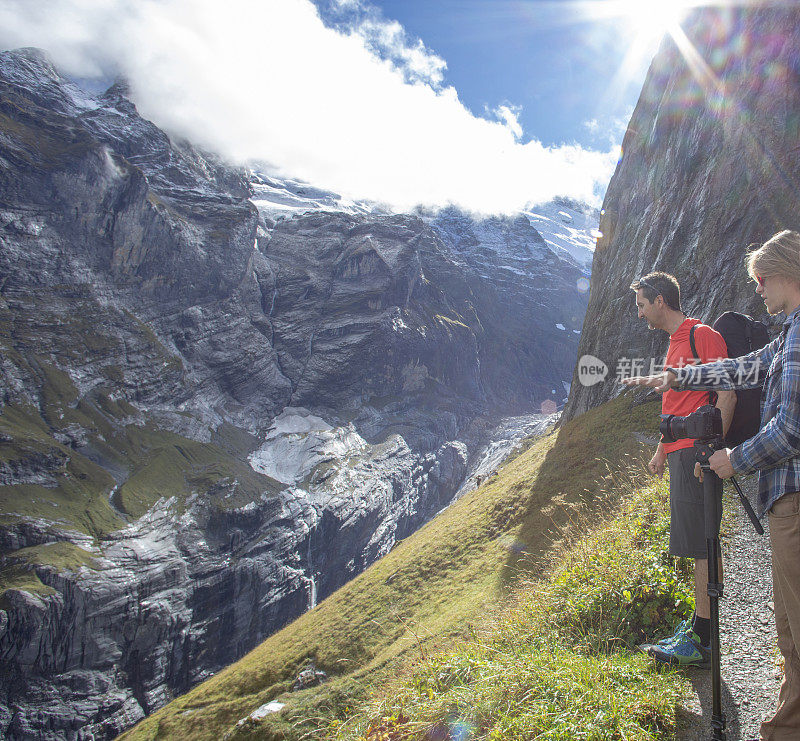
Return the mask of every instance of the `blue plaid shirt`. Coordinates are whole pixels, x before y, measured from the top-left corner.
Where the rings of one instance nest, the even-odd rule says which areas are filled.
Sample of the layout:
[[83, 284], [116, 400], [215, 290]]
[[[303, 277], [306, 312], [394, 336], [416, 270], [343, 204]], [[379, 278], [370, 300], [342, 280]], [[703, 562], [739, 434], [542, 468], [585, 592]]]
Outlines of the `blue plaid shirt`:
[[787, 493], [800, 491], [800, 306], [787, 317], [780, 335], [761, 349], [740, 358], [726, 359], [713, 363], [674, 369], [682, 387], [701, 389], [747, 389], [765, 386], [762, 396], [760, 429], [756, 435], [731, 450], [730, 459], [735, 472], [743, 475], [759, 471], [759, 494], [762, 518], [776, 500]]

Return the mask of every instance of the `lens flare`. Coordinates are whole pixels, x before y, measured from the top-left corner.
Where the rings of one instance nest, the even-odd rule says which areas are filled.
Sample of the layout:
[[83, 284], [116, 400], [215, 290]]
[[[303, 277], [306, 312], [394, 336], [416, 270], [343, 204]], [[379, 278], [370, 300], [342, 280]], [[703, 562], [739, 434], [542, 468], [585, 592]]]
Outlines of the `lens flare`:
[[471, 724], [461, 721], [456, 721], [450, 725], [450, 737], [451, 741], [469, 741], [474, 736], [475, 728]]
[[545, 400], [540, 404], [541, 413], [545, 415], [555, 414], [558, 410], [557, 404], [551, 400]]
[[519, 554], [525, 552], [525, 544], [521, 541], [516, 539], [510, 534], [503, 534], [497, 538], [498, 543], [509, 552]]

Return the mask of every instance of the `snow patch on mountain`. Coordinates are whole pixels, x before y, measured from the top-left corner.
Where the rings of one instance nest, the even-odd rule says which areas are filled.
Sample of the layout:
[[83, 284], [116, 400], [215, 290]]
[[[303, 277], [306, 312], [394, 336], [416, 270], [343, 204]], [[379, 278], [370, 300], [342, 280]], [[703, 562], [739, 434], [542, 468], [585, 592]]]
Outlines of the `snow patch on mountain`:
[[261, 447], [249, 456], [250, 465], [255, 471], [269, 476], [285, 484], [292, 485], [299, 483], [319, 464], [331, 461], [340, 461], [363, 450], [368, 443], [351, 427], [335, 428], [305, 409], [287, 407], [275, 420], [268, 432]]
[[[464, 212], [454, 207], [437, 210], [418, 208], [414, 213], [444, 232], [457, 237], [453, 222], [462, 219], [473, 223], [476, 240], [472, 246], [487, 248], [499, 255], [510, 255], [514, 258], [531, 257], [531, 238], [526, 234], [521, 240], [519, 235], [524, 230], [509, 228], [517, 219], [524, 219], [542, 239], [542, 244], [563, 260], [575, 263], [588, 275], [590, 271], [600, 215], [598, 210], [584, 203], [565, 198], [558, 199], [533, 207], [515, 216], [492, 217]], [[253, 195], [250, 200], [258, 209], [268, 228], [279, 220], [315, 211], [339, 212], [353, 214], [390, 213], [390, 208], [375, 202], [351, 200], [337, 193], [319, 188], [298, 180], [275, 177], [255, 168], [248, 172]], [[512, 262], [503, 266], [517, 275], [526, 273]], [[461, 246], [465, 249], [471, 246], [462, 242]]]
[[384, 212], [383, 207], [364, 201], [353, 201], [333, 192], [318, 188], [298, 180], [274, 178], [254, 170], [250, 170], [249, 177], [253, 194], [250, 200], [258, 209], [261, 215], [267, 220], [274, 222], [281, 219], [314, 211], [329, 211], [353, 214], [363, 214]]
[[525, 211], [530, 223], [542, 236], [549, 247], [558, 255], [570, 254], [588, 274], [591, 268], [597, 236], [600, 214], [598, 210], [583, 203], [564, 198], [558, 198], [553, 201], [540, 205]]

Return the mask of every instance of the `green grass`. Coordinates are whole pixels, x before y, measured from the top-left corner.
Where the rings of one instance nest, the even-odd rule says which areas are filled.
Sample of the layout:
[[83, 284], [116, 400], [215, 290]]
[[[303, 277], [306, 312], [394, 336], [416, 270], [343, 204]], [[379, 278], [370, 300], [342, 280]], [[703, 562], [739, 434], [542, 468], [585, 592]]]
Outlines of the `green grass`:
[[674, 705], [682, 690], [674, 677], [661, 676], [644, 656], [587, 656], [542, 639], [522, 644], [509, 644], [499, 648], [492, 644], [471, 644], [456, 655], [440, 656], [425, 662], [394, 696], [391, 705], [401, 708], [381, 715], [368, 725], [362, 735], [351, 735], [351, 729], [340, 728], [341, 738], [394, 739], [420, 739], [465, 737], [472, 739], [574, 741], [578, 739], [624, 739], [628, 741], [671, 737], [674, 726]]
[[56, 590], [44, 584], [35, 571], [35, 566], [47, 566], [62, 571], [76, 571], [83, 567], [96, 568], [94, 555], [71, 543], [61, 541], [16, 550], [4, 559], [5, 563], [0, 572], [0, 609], [7, 607], [7, 591], [12, 590], [24, 591], [36, 595], [46, 595], [55, 594]]
[[[127, 450], [131, 458], [137, 462], [131, 475], [115, 494], [115, 506], [133, 517], [139, 518], [160, 498], [176, 497], [180, 506], [192, 494], [204, 494], [223, 510], [242, 506], [258, 499], [263, 493], [274, 494], [280, 487], [277, 481], [253, 471], [249, 464], [216, 444], [195, 442], [175, 434], [151, 428], [131, 425], [125, 428], [124, 435], [114, 440], [117, 449]], [[225, 437], [229, 441], [245, 442], [250, 438], [229, 434]]]
[[46, 565], [53, 566], [61, 570], [76, 571], [83, 567], [96, 568], [95, 555], [70, 542], [59, 541], [16, 550], [8, 559], [16, 564], [23, 564], [27, 566]]
[[[246, 457], [259, 443], [247, 432], [226, 424], [210, 444], [199, 443], [161, 429], [120, 395], [136, 391], [125, 386], [127, 368], [117, 364], [126, 355], [125, 344], [131, 342], [166, 383], [174, 382], [182, 371], [181, 361], [170, 353], [149, 326], [130, 313], [101, 306], [86, 287], [62, 285], [0, 297], [0, 355], [13, 366], [26, 395], [11, 392], [11, 401], [0, 405], [0, 470], [20, 484], [0, 486], [0, 524], [10, 528], [32, 518], [41, 520], [53, 539], [60, 539], [59, 531], [78, 531], [98, 541], [145, 513], [161, 498], [174, 499], [172, 511], [181, 512], [188, 498], [196, 497], [215, 510], [237, 508], [276, 492], [278, 483], [251, 470]], [[42, 582], [43, 569], [68, 570], [92, 564], [69, 544], [60, 544], [0, 553], [0, 601], [7, 601], [10, 590], [49, 595], [53, 591]], [[101, 371], [100, 383], [82, 394], [64, 369], [92, 364]]]
[[126, 525], [109, 504], [108, 497], [116, 482], [106, 470], [75, 450], [59, 442], [52, 436], [53, 430], [75, 422], [89, 432], [94, 448], [119, 468], [129, 471], [129, 476], [114, 494], [114, 507], [137, 519], [162, 498], [176, 497], [178, 508], [193, 494], [204, 496], [223, 510], [239, 507], [258, 499], [263, 493], [274, 494], [279, 487], [277, 482], [252, 470], [244, 457], [248, 447], [235, 449], [236, 442], [245, 445], [252, 440], [247, 434], [226, 433], [227, 450], [215, 444], [199, 443], [149, 425], [117, 424], [118, 418], [126, 418], [134, 408], [115, 402], [102, 392], [84, 399], [75, 407], [53, 401], [56, 393], [50, 385], [46, 395], [49, 401], [42, 416], [33, 408], [6, 406], [0, 414], [0, 431], [9, 441], [0, 443], [0, 460], [10, 463], [38, 457], [54, 461], [48, 473], [55, 478], [55, 485], [22, 484], [0, 487], [0, 504], [4, 522], [22, 517], [40, 517], [98, 538]]
[[[124, 526], [124, 521], [115, 514], [108, 505], [107, 495], [114, 484], [113, 478], [102, 468], [55, 439], [48, 419], [60, 427], [68, 422], [84, 418], [83, 413], [68, 406], [68, 402], [74, 395], [59, 396], [65, 388], [60, 386], [47, 386], [46, 401], [42, 415], [35, 408], [11, 405], [5, 406], [0, 414], [0, 432], [7, 441], [0, 445], [0, 460], [10, 463], [38, 461], [44, 472], [53, 479], [53, 485], [27, 484], [0, 486], [0, 510], [5, 524], [27, 517], [43, 518], [60, 526], [80, 531], [97, 537]], [[86, 420], [91, 429], [96, 429], [98, 423]]]
[[[132, 518], [139, 518], [161, 498], [174, 498], [177, 511], [181, 511], [187, 499], [195, 495], [221, 510], [237, 508], [277, 491], [278, 483], [252, 470], [245, 458], [255, 442], [249, 433], [226, 427], [217, 444], [195, 442], [148, 424], [140, 425], [126, 423], [138, 411], [126, 401], [115, 401], [99, 388], [80, 400], [65, 373], [40, 362], [43, 378], [41, 411], [31, 406], [6, 405], [0, 415], [0, 464], [11, 467], [33, 466], [49, 479], [45, 482], [0, 486], [0, 524], [10, 526], [27, 518], [44, 519], [55, 529], [77, 530], [98, 540], [127, 524], [115, 509]], [[7, 552], [0, 568], [0, 596], [11, 588], [42, 592], [42, 585], [27, 564], [21, 573], [18, 560], [32, 550]], [[113, 508], [108, 498], [117, 482], [105, 468], [54, 437], [70, 425], [79, 425], [86, 433], [92, 448], [114, 470], [127, 471], [127, 479], [114, 493]], [[38, 564], [49, 563], [58, 568], [70, 568], [57, 547], [41, 549]]]
[[9, 590], [25, 591], [35, 596], [56, 595], [56, 590], [44, 584], [32, 569], [24, 565], [5, 566], [0, 572], [0, 609], [7, 609], [8, 605], [6, 594]]
[[[7, 525], [26, 517], [44, 518], [59, 527], [77, 530], [99, 539], [127, 523], [107, 501], [116, 483], [108, 471], [125, 480], [115, 495], [114, 507], [130, 517], [139, 517], [161, 498], [175, 497], [179, 508], [187, 498], [197, 493], [222, 508], [238, 507], [277, 489], [276, 482], [252, 471], [245, 458], [257, 443], [250, 434], [226, 425], [215, 444], [200, 444], [142, 422], [144, 416], [128, 401], [118, 396], [124, 391], [125, 369], [103, 360], [123, 356], [123, 337], [131, 336], [151, 362], [169, 377], [182, 371], [180, 360], [171, 355], [148, 325], [129, 312], [110, 311], [96, 303], [84, 287], [56, 286], [0, 302], [0, 351], [16, 368], [27, 389], [36, 396], [35, 403], [13, 402], [0, 407], [0, 465], [8, 471], [33, 470], [28, 483], [0, 487], [0, 520]], [[107, 380], [82, 396], [63, 367], [95, 360]], [[69, 442], [75, 434], [91, 447], [85, 456]], [[78, 309], [64, 313], [65, 304]]]
[[423, 739], [466, 728], [472, 741], [495, 739], [669, 739], [675, 730], [675, 706], [686, 689], [678, 675], [660, 670], [634, 647], [642, 640], [652, 638], [655, 629], [664, 632], [676, 618], [686, 615], [692, 608], [692, 573], [684, 561], [675, 562], [667, 555], [668, 491], [663, 483], [635, 489], [624, 484], [627, 499], [621, 512], [562, 549], [544, 578], [525, 583], [516, 595], [511, 607], [499, 612], [490, 626], [455, 642], [445, 651], [419, 658], [403, 676], [351, 711], [311, 736], [342, 739], [382, 738]]
[[[39, 476], [28, 483], [0, 486], [0, 522], [7, 526], [28, 518], [44, 519], [57, 529], [77, 530], [98, 540], [127, 524], [115, 509], [130, 517], [140, 517], [160, 499], [174, 497], [179, 511], [187, 499], [196, 494], [220, 509], [237, 508], [277, 491], [277, 482], [252, 470], [245, 458], [257, 443], [252, 435], [227, 425], [218, 437], [219, 444], [199, 443], [148, 424], [131, 424], [131, 420], [143, 417], [127, 400], [112, 398], [107, 387], [96, 387], [82, 398], [67, 374], [43, 357], [31, 353], [21, 365], [35, 379], [40, 405], [6, 404], [0, 411], [0, 466], [12, 471], [32, 470]], [[70, 446], [62, 435], [79, 427], [93, 452], [85, 454]], [[116, 483], [109, 470], [120, 472], [127, 478], [114, 494], [113, 508], [108, 498]], [[12, 584], [9, 576], [3, 583]]]
[[[619, 504], [614, 472], [625, 468], [643, 452], [632, 431], [655, 433], [658, 417], [657, 403], [633, 404], [632, 397], [624, 396], [586, 414], [538, 440], [480, 488], [468, 494], [318, 606], [278, 632], [238, 662], [155, 713], [122, 737], [128, 739], [220, 739], [255, 708], [274, 699], [286, 703], [285, 709], [254, 726], [238, 727], [232, 738], [295, 739], [349, 716], [352, 710], [421, 655], [432, 656], [461, 639], [532, 579], [539, 579], [552, 568], [552, 553], [567, 546], [592, 515]], [[293, 678], [311, 657], [332, 679], [318, 688], [290, 694]], [[596, 672], [611, 659], [597, 652], [585, 655], [584, 671]], [[629, 490], [639, 484], [638, 474], [627, 485]]]

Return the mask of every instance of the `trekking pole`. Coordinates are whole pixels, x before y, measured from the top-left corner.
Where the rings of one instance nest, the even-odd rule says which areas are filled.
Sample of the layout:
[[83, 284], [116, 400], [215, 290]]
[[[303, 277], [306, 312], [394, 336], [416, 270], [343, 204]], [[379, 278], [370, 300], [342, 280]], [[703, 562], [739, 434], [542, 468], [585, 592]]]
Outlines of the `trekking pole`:
[[757, 533], [760, 535], [764, 535], [764, 530], [751, 506], [749, 501], [743, 493], [741, 488], [735, 478], [731, 477], [729, 480], [734, 486], [740, 499], [742, 505], [749, 517]]
[[708, 460], [712, 454], [723, 446], [721, 437], [709, 440], [695, 440], [694, 446], [696, 458], [700, 463], [703, 474], [705, 534], [707, 543], [708, 589], [710, 608], [711, 673], [712, 685], [712, 714], [711, 719], [712, 741], [726, 741], [727, 737], [725, 733], [726, 720], [722, 710], [721, 693], [721, 673], [719, 623], [719, 599], [723, 597], [723, 584], [719, 577], [719, 556], [720, 552], [719, 527], [722, 487], [722, 480], [711, 470]]

